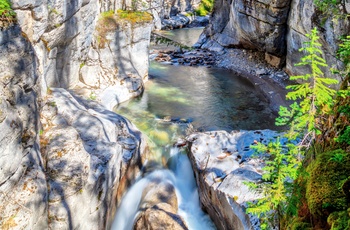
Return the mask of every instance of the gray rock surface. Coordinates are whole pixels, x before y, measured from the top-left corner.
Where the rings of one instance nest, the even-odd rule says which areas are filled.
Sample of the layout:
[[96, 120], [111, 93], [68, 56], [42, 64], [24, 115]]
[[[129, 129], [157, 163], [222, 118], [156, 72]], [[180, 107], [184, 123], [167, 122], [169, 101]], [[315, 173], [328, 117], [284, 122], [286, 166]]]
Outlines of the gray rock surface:
[[[177, 214], [178, 210], [178, 202], [176, 194], [175, 188], [172, 181], [168, 179], [161, 177], [154, 176], [150, 176], [148, 184], [145, 187], [142, 193], [141, 202], [139, 208], [139, 213], [135, 220], [133, 229], [137, 230], [152, 229], [161, 229], [186, 230], [188, 229], [183, 219]], [[169, 172], [164, 172], [165, 175]]]
[[[12, 0], [12, 5], [17, 14], [18, 25], [0, 31], [0, 124], [2, 131], [0, 137], [0, 227], [6, 229], [104, 229], [109, 226], [121, 197], [141, 166], [141, 157], [146, 147], [138, 130], [125, 119], [105, 109], [90, 98], [104, 102], [113, 96], [114, 101], [103, 104], [110, 109], [114, 104], [138, 95], [143, 91], [143, 81], [147, 79], [148, 59], [148, 50], [150, 26], [145, 28], [125, 25], [118, 31], [110, 35], [110, 50], [96, 48], [96, 22], [103, 7], [97, 0], [55, 1], [22, 1]], [[83, 99], [63, 89], [55, 89], [55, 87], [70, 88], [77, 92], [86, 93]], [[84, 64], [88, 61], [96, 64], [96, 68], [84, 69]], [[96, 83], [98, 76], [104, 79]]]
[[148, 58], [150, 38], [152, 25], [151, 23], [136, 24], [132, 24], [126, 21], [115, 21], [120, 24], [116, 29], [106, 34], [107, 42], [102, 47], [98, 45], [98, 40], [93, 39], [93, 45], [90, 49], [86, 59], [80, 70], [80, 82], [76, 88], [86, 89], [85, 95], [88, 96], [95, 94], [97, 100], [101, 102], [106, 108], [111, 109], [117, 104], [139, 95], [143, 92], [143, 83], [148, 80], [148, 70], [149, 62]]
[[[46, 94], [47, 88], [53, 87], [72, 88], [78, 88], [89, 97], [92, 93], [110, 109], [116, 104], [138, 95], [143, 91], [143, 81], [147, 80], [148, 62], [148, 53], [151, 24], [145, 25], [128, 25], [123, 22], [116, 22], [119, 26], [117, 32], [106, 34], [110, 45], [101, 50], [98, 46], [97, 22], [100, 17], [101, 12], [120, 9], [122, 7], [120, 1], [107, 1], [103, 3], [95, 0], [80, 1], [76, 0], [65, 3], [59, 0], [55, 1], [21, 1], [13, 0], [13, 7], [17, 15], [19, 25], [22, 30], [22, 35], [31, 42], [38, 60], [40, 89], [42, 96]], [[109, 103], [105, 103], [106, 97], [113, 100]]]
[[16, 26], [6, 30], [0, 31], [0, 130], [0, 227], [4, 229], [27, 229], [31, 228], [36, 229], [47, 229], [48, 225], [47, 216], [47, 203], [48, 195], [46, 181], [45, 171], [42, 158], [39, 150], [38, 141], [39, 112], [37, 100], [38, 95], [36, 91], [37, 87], [38, 71], [33, 48], [27, 40], [22, 37], [20, 28]]
[[202, 48], [214, 48], [218, 45], [225, 47], [241, 47], [251, 49], [257, 49], [274, 55], [281, 56], [285, 54], [285, 35], [287, 31], [287, 22], [290, 3], [290, 0], [282, 0], [274, 1], [270, 0], [260, 1], [235, 0], [230, 2], [222, 0], [215, 1], [214, 10], [211, 19], [211, 21], [204, 32], [204, 36], [201, 38]]
[[[314, 27], [317, 27], [319, 32], [320, 40], [324, 54], [323, 58], [326, 60], [329, 67], [341, 67], [342, 63], [336, 58], [336, 54], [340, 40], [340, 36], [350, 33], [350, 24], [349, 20], [339, 19], [335, 21], [328, 17], [325, 21], [321, 18], [323, 17], [320, 12], [316, 10], [313, 1], [301, 0], [293, 0], [291, 6], [288, 22], [289, 31], [287, 35], [286, 69], [290, 75], [299, 75], [311, 71], [306, 67], [299, 67], [293, 66], [300, 61], [300, 59], [304, 54], [298, 51], [298, 50], [307, 39], [305, 35], [311, 32]], [[350, 2], [345, 2], [344, 12], [344, 15], [349, 13]], [[327, 76], [336, 76], [331, 74], [327, 67], [323, 70]]]
[[190, 151], [189, 156], [195, 175], [199, 191], [200, 200], [204, 208], [216, 225], [218, 229], [259, 229], [259, 220], [253, 216], [248, 216], [245, 212], [246, 202], [255, 200], [262, 195], [251, 190], [243, 183], [247, 181], [259, 181], [261, 178], [262, 168], [264, 165], [262, 159], [250, 157], [254, 151], [250, 147], [254, 142], [254, 140], [264, 143], [278, 135], [275, 131], [263, 130], [261, 131], [234, 131], [230, 133], [223, 131], [190, 134], [187, 139], [190, 143]]
[[140, 132], [129, 122], [122, 117], [105, 109], [94, 101], [87, 101], [76, 96], [63, 89], [52, 89], [52, 95], [48, 95], [48, 99], [43, 108], [42, 117], [43, 131], [40, 137], [41, 151], [46, 168], [48, 199], [49, 227], [53, 229], [104, 229], [109, 226], [114, 217], [114, 213], [125, 189], [135, 177], [142, 164], [142, 157], [146, 147]]
[[135, 127], [122, 117], [104, 109], [95, 102], [82, 99], [74, 96], [63, 89], [45, 89], [46, 96], [40, 95], [40, 71], [37, 54], [29, 39], [24, 37], [19, 26], [0, 31], [0, 80], [1, 84], [0, 97], [0, 125], [2, 129], [0, 141], [0, 227], [7, 229], [70, 229], [74, 228], [91, 229], [103, 229], [109, 225], [122, 195], [129, 183], [133, 180], [141, 165], [141, 156], [145, 150], [145, 142]]
[[[200, 38], [196, 46], [216, 51], [221, 51], [232, 47], [258, 50], [266, 53], [265, 58], [266, 62], [278, 68], [286, 67], [285, 69], [289, 75], [298, 75], [310, 72], [308, 67], [295, 66], [304, 54], [298, 51], [307, 39], [306, 34], [310, 33], [314, 26], [318, 28], [321, 43], [325, 58], [329, 67], [341, 67], [342, 63], [336, 58], [336, 53], [339, 43], [339, 39], [342, 35], [349, 34], [350, 30], [350, 24], [349, 20], [340, 18], [336, 20], [326, 16], [325, 18], [315, 7], [313, 1], [303, 0], [279, 0], [275, 1], [269, 0], [237, 0], [229, 1], [220, 0], [215, 1], [214, 10], [209, 23]], [[339, 12], [344, 15], [349, 14], [350, 3], [345, 1], [344, 6], [340, 6]], [[339, 78], [325, 68], [324, 72], [326, 76]]]

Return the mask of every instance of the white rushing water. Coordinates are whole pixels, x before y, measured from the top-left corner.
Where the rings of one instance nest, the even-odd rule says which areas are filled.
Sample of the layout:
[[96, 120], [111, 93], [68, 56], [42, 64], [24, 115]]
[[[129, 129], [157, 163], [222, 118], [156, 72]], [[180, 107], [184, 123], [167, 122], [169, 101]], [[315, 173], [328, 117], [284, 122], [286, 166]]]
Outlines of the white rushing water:
[[135, 182], [124, 196], [116, 214], [114, 221], [111, 228], [113, 230], [131, 230], [133, 226], [134, 220], [138, 213], [138, 209], [142, 198], [142, 192], [149, 182], [155, 178], [159, 178], [163, 181], [169, 182], [173, 184], [175, 188], [179, 206], [178, 213], [184, 220], [188, 226], [190, 230], [195, 230], [199, 229], [204, 230], [212, 230], [216, 229], [210, 218], [201, 210], [200, 206], [198, 193], [195, 180], [189, 159], [185, 154], [181, 154], [177, 148], [171, 148], [170, 153], [171, 157], [169, 166], [170, 170], [164, 169], [156, 170]]
[[189, 228], [189, 229], [194, 230], [200, 229], [203, 230], [209, 230], [216, 229], [214, 225], [208, 215], [201, 210], [200, 205], [199, 197], [195, 179], [191, 165], [187, 155], [180, 153], [178, 148], [172, 148], [172, 156], [169, 168], [174, 172], [176, 180], [175, 182], [175, 186], [177, 190], [177, 194], [179, 206], [178, 214], [183, 217]]

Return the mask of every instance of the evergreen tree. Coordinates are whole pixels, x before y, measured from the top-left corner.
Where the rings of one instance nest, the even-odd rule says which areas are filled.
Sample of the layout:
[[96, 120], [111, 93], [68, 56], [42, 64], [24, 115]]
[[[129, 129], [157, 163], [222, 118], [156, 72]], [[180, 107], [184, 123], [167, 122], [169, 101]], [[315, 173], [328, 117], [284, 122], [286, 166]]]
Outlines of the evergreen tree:
[[280, 225], [280, 220], [287, 210], [294, 210], [296, 213], [296, 207], [290, 207], [295, 202], [290, 202], [293, 191], [293, 181], [297, 178], [303, 155], [305, 150], [308, 149], [320, 132], [320, 121], [323, 115], [329, 113], [330, 109], [334, 103], [333, 99], [336, 92], [328, 86], [339, 82], [335, 79], [325, 78], [321, 68], [327, 66], [326, 62], [322, 57], [321, 43], [319, 43], [318, 30], [315, 28], [307, 35], [308, 41], [304, 43], [304, 47], [299, 50], [306, 54], [296, 66], [302, 66], [306, 65], [310, 67], [311, 72], [304, 75], [296, 76], [290, 78], [301, 83], [286, 87], [291, 90], [287, 95], [287, 99], [296, 101], [288, 107], [280, 107], [279, 117], [275, 120], [277, 125], [288, 125], [289, 129], [285, 135], [286, 139], [284, 144], [278, 139], [270, 143], [266, 146], [260, 143], [253, 147], [259, 152], [264, 153], [268, 153], [270, 157], [266, 162], [266, 166], [263, 168], [264, 172], [261, 184], [248, 183], [249, 187], [262, 191], [263, 197], [256, 202], [249, 205], [247, 212], [252, 213], [260, 217], [262, 229], [268, 229], [272, 226]]

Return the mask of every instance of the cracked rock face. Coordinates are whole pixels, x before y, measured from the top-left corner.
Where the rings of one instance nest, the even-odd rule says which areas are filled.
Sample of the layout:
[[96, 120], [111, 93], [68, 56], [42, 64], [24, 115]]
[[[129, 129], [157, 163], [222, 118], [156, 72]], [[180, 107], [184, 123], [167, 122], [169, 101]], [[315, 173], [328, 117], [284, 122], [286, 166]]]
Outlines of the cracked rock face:
[[255, 0], [238, 0], [228, 1], [220, 0], [215, 2], [214, 9], [210, 24], [206, 29], [202, 38], [202, 47], [215, 49], [218, 45], [224, 47], [241, 47], [251, 49], [256, 49], [278, 56], [284, 55], [286, 51], [286, 46], [285, 35], [287, 31], [287, 22], [289, 9], [291, 0], [265, 0], [261, 1]]
[[148, 55], [150, 35], [152, 24], [148, 23], [140, 25], [123, 22], [115, 22], [121, 26], [106, 35], [107, 44], [104, 48], [99, 48], [99, 36], [97, 32], [100, 26], [97, 22], [101, 17], [101, 12], [120, 9], [122, 6], [120, 1], [106, 1], [102, 3], [96, 0], [76, 0], [65, 2], [60, 0], [50, 1], [45, 0], [35, 1], [23, 1], [13, 0], [12, 5], [17, 15], [19, 25], [22, 30], [22, 34], [32, 45], [38, 60], [40, 94], [45, 95], [48, 88], [55, 87], [77, 89], [88, 97], [92, 95], [109, 109], [117, 104], [139, 95], [143, 90], [143, 82], [147, 80], [148, 74]]
[[[291, 6], [288, 22], [289, 31], [287, 35], [287, 44], [286, 67], [287, 70], [290, 75], [300, 75], [311, 71], [306, 67], [295, 66], [295, 63], [300, 62], [301, 58], [304, 54], [298, 51], [302, 46], [303, 42], [307, 41], [306, 34], [310, 33], [313, 28], [317, 27], [319, 32], [320, 42], [324, 53], [323, 57], [326, 61], [329, 67], [341, 67], [342, 63], [336, 58], [336, 55], [341, 36], [350, 32], [350, 24], [349, 20], [338, 19], [337, 21], [334, 21], [328, 17], [324, 20], [320, 12], [316, 10], [313, 1], [303, 0], [293, 0]], [[339, 10], [344, 12], [342, 13], [345, 15], [350, 13], [350, 2], [345, 2], [344, 7]], [[329, 68], [324, 68], [323, 70], [326, 76], [334, 77], [335, 75], [330, 72]]]
[[[97, 104], [107, 95], [116, 99], [113, 103], [120, 102], [141, 93], [148, 66], [148, 50], [150, 25], [140, 29], [125, 25], [122, 30], [108, 36], [110, 44], [105, 50], [97, 49], [95, 45], [96, 21], [100, 14], [101, 6], [98, 0], [49, 1], [45, 0], [31, 1], [22, 1], [12, 0], [12, 5], [17, 14], [18, 25], [0, 30], [0, 202], [0, 228], [9, 229], [104, 229], [109, 227], [112, 218], [123, 193], [140, 168], [146, 147], [140, 133], [129, 121], [105, 109], [112, 107], [112, 103], [101, 106]], [[88, 96], [81, 98], [62, 88], [70, 88], [76, 90], [87, 90]], [[82, 66], [97, 63], [94, 70], [84, 70]], [[94, 79], [99, 79], [99, 84], [94, 83]]]
[[262, 196], [261, 194], [251, 190], [243, 182], [256, 182], [260, 180], [263, 166], [263, 160], [258, 158], [250, 158], [254, 150], [250, 149], [255, 140], [264, 143], [274, 138], [278, 135], [275, 131], [263, 130], [261, 131], [235, 131], [228, 133], [224, 131], [220, 131], [201, 133], [194, 133], [186, 138], [190, 143], [190, 151], [189, 156], [199, 189], [200, 200], [204, 209], [209, 215], [214, 222], [218, 229], [224, 229], [228, 230], [233, 229], [259, 229], [259, 218], [245, 214], [246, 202], [253, 201]]
[[[285, 66], [289, 75], [302, 75], [310, 72], [309, 67], [295, 66], [295, 64], [301, 61], [301, 57], [305, 55], [298, 51], [308, 39], [305, 34], [309, 34], [314, 27], [318, 28], [320, 40], [324, 54], [323, 57], [326, 61], [329, 67], [341, 67], [343, 64], [336, 59], [338, 46], [340, 42], [339, 38], [345, 34], [349, 34], [350, 28], [350, 23], [348, 19], [341, 18], [334, 20], [328, 16], [324, 16], [315, 8], [314, 1], [304, 0], [234, 0], [230, 1], [218, 0], [215, 4], [212, 16], [211, 21], [202, 34], [196, 46], [216, 51], [220, 51], [226, 48], [234, 47], [257, 50], [265, 52], [265, 60], [270, 64], [278, 68]], [[344, 15], [349, 14], [350, 2], [346, 2], [341, 6], [339, 6], [339, 11]], [[323, 71], [327, 77], [340, 78], [331, 73], [329, 68], [324, 68]]]
[[46, 182], [43, 164], [38, 145], [38, 135], [39, 115], [37, 99], [38, 95], [36, 91], [36, 83], [38, 76], [37, 72], [36, 59], [32, 46], [21, 35], [21, 31], [19, 27], [15, 26], [8, 30], [0, 31], [0, 129], [1, 127], [0, 137], [0, 226], [5, 229], [11, 228], [26, 229], [24, 228], [41, 229], [47, 229], [47, 209], [46, 202], [48, 194], [46, 186]]
[[132, 124], [122, 117], [106, 110], [93, 101], [87, 101], [77, 97], [63, 89], [51, 89], [46, 97], [41, 97], [38, 83], [40, 75], [33, 46], [22, 36], [20, 27], [14, 27], [0, 32], [0, 88], [0, 199], [0, 227], [7, 229], [66, 229], [71, 228], [94, 229], [105, 229], [114, 216], [115, 209], [124, 191], [141, 166], [141, 159], [146, 147], [140, 133]]

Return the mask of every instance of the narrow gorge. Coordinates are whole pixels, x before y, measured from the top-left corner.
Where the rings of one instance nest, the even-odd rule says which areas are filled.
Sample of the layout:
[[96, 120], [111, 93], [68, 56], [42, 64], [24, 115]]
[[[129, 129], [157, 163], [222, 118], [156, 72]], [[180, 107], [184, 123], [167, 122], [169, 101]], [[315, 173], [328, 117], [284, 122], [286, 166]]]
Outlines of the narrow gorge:
[[[290, 84], [290, 76], [310, 73], [310, 66], [295, 66], [304, 55], [299, 50], [308, 39], [308, 35], [314, 27], [318, 27], [323, 56], [328, 67], [340, 70], [335, 72], [325, 67], [321, 70], [325, 76], [339, 81], [335, 88], [347, 89], [348, 75], [342, 75], [348, 64], [336, 53], [343, 45], [341, 36], [350, 35], [350, 17], [333, 18], [324, 14], [312, 0], [214, 0], [211, 15], [201, 16], [198, 11], [206, 1], [194, 0], [156, 0], [152, 1], [86, 0], [63, 1], [59, 0], [0, 0], [0, 126], [2, 131], [0, 135], [0, 225], [1, 229], [214, 229], [264, 229], [258, 217], [246, 211], [250, 202], [262, 198], [264, 193], [249, 188], [247, 182], [262, 182], [266, 153], [255, 158], [251, 146], [259, 142], [267, 145], [272, 140], [278, 139], [287, 128], [275, 126], [275, 122], [280, 106], [288, 106], [286, 85]], [[337, 220], [343, 218], [349, 207], [348, 179], [342, 176], [341, 205], [321, 204], [322, 215], [317, 211], [308, 211], [307, 216], [319, 226], [292, 229], [343, 229], [334, 227]], [[341, 15], [350, 15], [349, 1], [342, 1], [337, 9]], [[337, 125], [345, 129], [348, 121], [343, 112], [338, 116], [334, 115]], [[318, 220], [333, 212], [342, 213], [331, 222]], [[333, 107], [347, 106], [347, 95]], [[343, 144], [346, 154], [342, 161], [348, 159], [348, 144]], [[298, 223], [311, 222], [299, 216]], [[337, 131], [327, 131], [331, 137]], [[346, 164], [344, 170], [350, 170]]]

